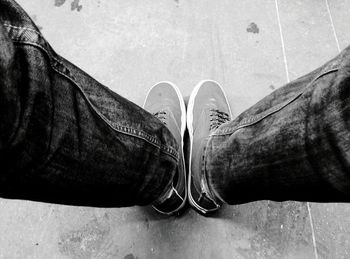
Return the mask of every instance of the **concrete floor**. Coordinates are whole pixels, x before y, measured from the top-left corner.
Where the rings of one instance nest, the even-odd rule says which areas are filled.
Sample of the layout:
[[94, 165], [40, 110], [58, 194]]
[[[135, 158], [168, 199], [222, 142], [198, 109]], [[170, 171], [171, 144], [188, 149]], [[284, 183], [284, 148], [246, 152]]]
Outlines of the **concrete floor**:
[[[40, 27], [43, 33], [56, 51], [120, 94], [141, 105], [149, 87], [161, 80], [169, 80], [177, 84], [185, 96], [189, 95], [194, 85], [201, 79], [211, 78], [221, 83], [226, 90], [233, 111], [236, 115], [278, 87], [321, 65], [350, 43], [350, 1], [344, 0], [249, 0], [245, 1], [223, 0], [146, 0], [138, 1], [64, 0], [38, 1], [18, 0]], [[102, 209], [53, 205], [31, 202], [0, 199], [0, 258], [122, 258], [126, 259], [163, 258], [350, 258], [350, 204], [323, 204], [290, 202], [280, 203], [264, 201], [237, 206], [225, 207], [215, 218], [205, 218], [189, 210], [182, 218], [168, 218], [157, 215], [149, 208]]]

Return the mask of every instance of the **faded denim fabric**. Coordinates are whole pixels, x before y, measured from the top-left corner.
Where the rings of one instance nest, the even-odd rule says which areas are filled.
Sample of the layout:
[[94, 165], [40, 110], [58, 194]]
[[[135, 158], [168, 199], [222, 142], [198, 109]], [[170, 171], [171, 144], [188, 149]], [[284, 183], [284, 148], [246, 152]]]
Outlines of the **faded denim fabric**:
[[[12, 0], [0, 0], [0, 196], [6, 198], [25, 199], [65, 204], [104, 207], [115, 207], [150, 204], [170, 186], [178, 160], [178, 144], [165, 126], [150, 114], [102, 85], [54, 52], [25, 12]], [[350, 195], [350, 47], [337, 57], [313, 72], [275, 91], [232, 121], [223, 125], [210, 136], [204, 154], [203, 175], [214, 193], [230, 205], [264, 199], [276, 200], [327, 201], [349, 202]]]
[[234, 120], [223, 125], [211, 135], [207, 144], [205, 153], [202, 173], [214, 193], [224, 201], [230, 204], [236, 204], [265, 199], [280, 201], [289, 200], [327, 202], [350, 202], [350, 46], [339, 55], [314, 71], [278, 89], [250, 108]]
[[25, 199], [65, 204], [104, 207], [116, 207], [148, 204], [154, 201], [170, 186], [178, 159], [178, 145], [168, 129], [156, 118], [141, 108], [113, 92], [55, 53], [42, 36], [34, 24], [18, 4], [11, 0], [0, 0], [0, 188], [0, 196], [6, 198]]

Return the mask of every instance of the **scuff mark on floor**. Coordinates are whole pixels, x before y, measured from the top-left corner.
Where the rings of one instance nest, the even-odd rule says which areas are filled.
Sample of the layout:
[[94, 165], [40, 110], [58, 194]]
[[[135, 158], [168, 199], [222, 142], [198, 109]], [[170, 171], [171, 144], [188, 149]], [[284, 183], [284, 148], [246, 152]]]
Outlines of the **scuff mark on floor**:
[[108, 236], [110, 232], [110, 228], [108, 224], [107, 219], [99, 219], [95, 218], [80, 229], [68, 232], [60, 236], [58, 244], [59, 246], [59, 251], [63, 254], [72, 258], [89, 258], [98, 253], [100, 249], [108, 239]]
[[59, 6], [58, 7], [62, 6], [65, 2], [67, 0], [55, 0], [55, 6]]
[[79, 13], [83, 7], [80, 3], [79, 5], [79, 1], [81, 0], [74, 0], [71, 4], [71, 9], [72, 11], [77, 10]]
[[[71, 3], [71, 11], [73, 11], [77, 10], [79, 13], [82, 9], [83, 7], [84, 6], [80, 4], [80, 0], [73, 0]], [[66, 0], [55, 0], [55, 6], [59, 7], [63, 5], [64, 3], [65, 5]]]
[[147, 230], [149, 230], [150, 226], [150, 224], [148, 218], [145, 218], [145, 225]]
[[251, 33], [258, 34], [260, 30], [259, 29], [256, 23], [253, 22], [249, 24], [246, 30], [247, 30], [248, 33]]

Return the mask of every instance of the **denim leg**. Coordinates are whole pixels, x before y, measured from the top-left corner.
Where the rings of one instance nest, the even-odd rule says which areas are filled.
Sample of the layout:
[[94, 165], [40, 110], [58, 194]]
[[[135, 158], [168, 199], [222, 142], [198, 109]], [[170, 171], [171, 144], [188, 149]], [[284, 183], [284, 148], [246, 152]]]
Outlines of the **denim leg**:
[[6, 198], [25, 199], [63, 204], [105, 207], [116, 207], [148, 204], [156, 200], [169, 186], [173, 177], [178, 159], [178, 145], [168, 129], [156, 118], [141, 108], [113, 92], [55, 53], [42, 36], [28, 16], [17, 3], [11, 0], [0, 0], [0, 169], [0, 196]]
[[347, 48], [339, 55], [318, 69], [278, 89], [244, 112], [234, 120], [223, 125], [210, 136], [204, 153], [203, 172], [209, 186], [216, 195], [224, 201], [230, 204], [236, 204], [265, 199], [279, 201], [291, 200], [325, 202], [350, 202], [350, 48]]

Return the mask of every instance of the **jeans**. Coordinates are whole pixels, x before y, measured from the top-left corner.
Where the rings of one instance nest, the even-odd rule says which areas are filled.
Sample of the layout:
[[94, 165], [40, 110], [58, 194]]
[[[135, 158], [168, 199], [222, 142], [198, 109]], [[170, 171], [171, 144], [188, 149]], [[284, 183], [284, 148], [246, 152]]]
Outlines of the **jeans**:
[[244, 112], [234, 120], [222, 126], [210, 136], [205, 151], [202, 172], [213, 191], [220, 199], [230, 204], [239, 204], [262, 199], [280, 201], [290, 200], [322, 202], [350, 202], [350, 46], [336, 57], [319, 68], [304, 76], [278, 89]]
[[116, 207], [148, 204], [156, 200], [170, 186], [178, 160], [178, 145], [168, 129], [155, 117], [134, 104], [113, 92], [55, 53], [28, 16], [14, 0], [0, 0], [0, 7], [0, 171], [0, 196], [6, 198], [25, 199], [64, 204], [104, 207]]
[[[24, 199], [62, 204], [104, 207], [116, 207], [151, 204], [170, 187], [179, 158], [178, 145], [168, 129], [152, 115], [107, 88], [54, 52], [25, 12], [12, 0], [0, 0], [0, 171], [0, 196], [4, 198]], [[321, 68], [277, 90], [233, 120], [223, 125], [209, 137], [205, 151], [202, 173], [217, 196], [229, 204], [234, 204], [264, 199], [279, 200], [348, 201], [350, 196], [350, 120], [350, 88], [347, 84], [350, 48]]]

